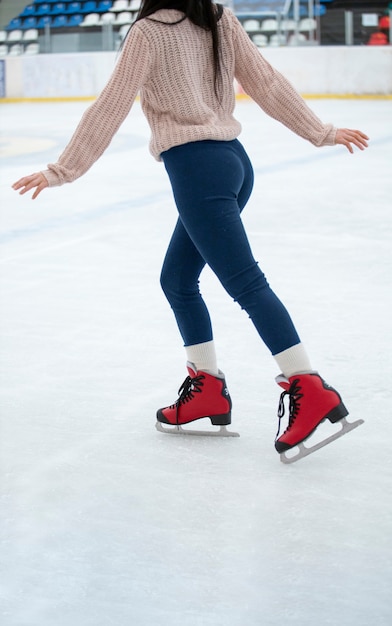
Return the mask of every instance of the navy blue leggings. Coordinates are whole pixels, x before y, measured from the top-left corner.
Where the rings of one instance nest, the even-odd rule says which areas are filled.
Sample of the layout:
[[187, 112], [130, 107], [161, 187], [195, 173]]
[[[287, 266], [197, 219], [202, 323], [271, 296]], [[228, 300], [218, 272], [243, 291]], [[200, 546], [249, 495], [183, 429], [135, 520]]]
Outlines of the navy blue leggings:
[[202, 141], [189, 143], [172, 148], [161, 155], [170, 179], [179, 217], [165, 257], [161, 277], [161, 285], [175, 315], [185, 346], [211, 341], [213, 336], [209, 313], [199, 290], [199, 277], [205, 265], [209, 265], [231, 297], [247, 312], [262, 339], [273, 355], [301, 342], [288, 312], [269, 286], [252, 253], [240, 215], [250, 195], [253, 185], [253, 169], [246, 152], [238, 140], [228, 141]]

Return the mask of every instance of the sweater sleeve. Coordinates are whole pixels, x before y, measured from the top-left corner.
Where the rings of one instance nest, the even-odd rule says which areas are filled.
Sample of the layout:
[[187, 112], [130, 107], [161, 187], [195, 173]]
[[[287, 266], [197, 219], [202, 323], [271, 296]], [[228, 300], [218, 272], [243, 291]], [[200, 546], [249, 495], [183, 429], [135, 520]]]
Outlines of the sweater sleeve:
[[149, 48], [148, 41], [138, 28], [134, 26], [129, 34], [118, 62], [109, 81], [97, 99], [84, 113], [70, 141], [56, 163], [48, 165], [48, 169], [42, 172], [48, 181], [50, 187], [73, 181], [84, 174], [98, 159], [109, 145], [113, 137], [128, 114], [141, 87], [145, 81], [149, 70]]
[[246, 93], [271, 117], [282, 123], [296, 134], [309, 141], [316, 146], [334, 145], [337, 129], [331, 124], [324, 124], [307, 105], [300, 95], [286, 78], [269, 64], [249, 37], [236, 17], [232, 16], [233, 21], [235, 56], [235, 76]]

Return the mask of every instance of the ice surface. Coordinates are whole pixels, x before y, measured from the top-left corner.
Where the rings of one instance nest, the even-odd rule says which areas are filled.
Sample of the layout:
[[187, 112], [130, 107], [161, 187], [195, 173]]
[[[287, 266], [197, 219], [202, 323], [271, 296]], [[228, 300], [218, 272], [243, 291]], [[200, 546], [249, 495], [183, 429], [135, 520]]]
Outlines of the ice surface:
[[244, 216], [254, 252], [270, 282], [290, 310], [316, 369], [342, 392], [352, 420], [364, 418], [365, 424], [330, 446], [292, 466], [283, 466], [273, 446], [279, 390], [273, 380], [279, 371], [244, 313], [233, 303], [207, 269], [201, 284], [212, 313], [219, 359], [234, 402], [233, 426], [241, 438], [172, 437], [155, 431], [155, 409], [173, 401], [185, 374], [185, 357], [172, 314], [159, 287], [160, 266], [176, 215], [164, 168], [147, 153], [148, 129], [137, 103], [103, 158], [79, 182], [44, 192], [34, 203], [10, 189], [11, 182], [56, 160], [87, 104], [14, 104], [1, 106], [1, 449], [1, 626], [389, 626], [392, 622], [392, 549], [391, 456], [392, 427], [391, 342], [392, 101], [309, 101], [309, 105], [326, 121], [363, 130], [372, 137], [369, 150], [351, 156], [343, 147], [316, 149], [268, 118], [251, 101], [238, 103], [237, 114], [243, 125], [242, 139], [256, 167], [256, 186]]

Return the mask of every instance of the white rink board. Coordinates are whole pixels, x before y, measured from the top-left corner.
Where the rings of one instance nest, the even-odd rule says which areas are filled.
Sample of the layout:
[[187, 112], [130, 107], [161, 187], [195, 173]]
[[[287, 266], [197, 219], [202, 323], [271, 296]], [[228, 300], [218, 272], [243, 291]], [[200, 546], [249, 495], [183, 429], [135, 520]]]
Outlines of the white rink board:
[[[262, 53], [266, 59], [287, 77], [301, 93], [312, 94], [334, 94], [379, 95], [392, 94], [392, 46], [322, 46], [300, 47], [263, 48]], [[39, 55], [32, 57], [9, 57], [4, 59], [5, 67], [5, 97], [10, 98], [34, 98], [77, 97], [96, 96], [104, 86], [112, 71], [116, 61], [116, 53], [96, 53]]]

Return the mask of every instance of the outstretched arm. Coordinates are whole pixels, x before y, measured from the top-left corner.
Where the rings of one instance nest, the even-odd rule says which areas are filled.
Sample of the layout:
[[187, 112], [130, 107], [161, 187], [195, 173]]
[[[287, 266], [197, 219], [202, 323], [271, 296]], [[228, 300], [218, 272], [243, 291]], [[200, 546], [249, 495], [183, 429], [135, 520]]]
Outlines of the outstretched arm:
[[338, 129], [331, 124], [324, 124], [309, 107], [301, 96], [291, 84], [282, 74], [269, 64], [241, 26], [237, 19], [233, 16], [235, 56], [235, 76], [242, 87], [269, 116], [280, 122], [297, 134], [317, 146], [343, 144], [352, 154], [354, 145], [362, 150], [367, 147], [368, 138], [362, 131], [347, 129]]
[[135, 27], [126, 41], [123, 51], [110, 79], [98, 98], [84, 113], [70, 141], [56, 163], [48, 165], [48, 170], [26, 176], [14, 183], [13, 188], [23, 194], [35, 188], [32, 198], [35, 199], [45, 187], [59, 185], [73, 181], [84, 174], [97, 160], [107, 148], [113, 137], [128, 114], [137, 94], [147, 77], [149, 70], [149, 45], [146, 37]]

